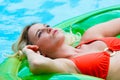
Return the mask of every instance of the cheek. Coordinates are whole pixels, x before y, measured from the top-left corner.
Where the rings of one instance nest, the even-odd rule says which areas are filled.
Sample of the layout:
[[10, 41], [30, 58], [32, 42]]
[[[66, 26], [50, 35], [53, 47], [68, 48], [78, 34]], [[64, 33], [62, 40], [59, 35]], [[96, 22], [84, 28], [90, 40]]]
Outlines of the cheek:
[[50, 39], [49, 40], [48, 36], [43, 36], [45, 37], [42, 37], [35, 43], [40, 46], [44, 46], [44, 45], [48, 44]]
[[56, 35], [53, 37], [52, 35], [52, 37], [49, 35], [42, 35], [40, 39], [37, 41], [36, 45], [44, 47], [47, 47], [52, 46], [58, 43], [63, 43], [65, 39], [65, 37], [63, 33], [60, 33]]

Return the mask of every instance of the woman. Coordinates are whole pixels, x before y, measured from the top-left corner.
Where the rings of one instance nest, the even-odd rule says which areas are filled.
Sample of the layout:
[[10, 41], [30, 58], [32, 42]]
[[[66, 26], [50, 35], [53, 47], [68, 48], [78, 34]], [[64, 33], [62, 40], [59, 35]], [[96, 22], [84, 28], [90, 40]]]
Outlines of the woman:
[[45, 73], [80, 73], [98, 77], [103, 78], [107, 80], [120, 80], [119, 73], [120, 75], [120, 54], [118, 54], [120, 49], [120, 39], [114, 37], [117, 36], [119, 33], [120, 35], [120, 18], [118, 18], [107, 22], [96, 25], [90, 28], [86, 31], [82, 37], [80, 44], [75, 48], [69, 45], [65, 44], [65, 38], [64, 34], [60, 31], [56, 29], [51, 28], [47, 25], [43, 24], [31, 24], [33, 25], [27, 27], [24, 29], [18, 42], [17, 49], [18, 50], [22, 50], [22, 51], [27, 57], [29, 64], [30, 69], [34, 74]]

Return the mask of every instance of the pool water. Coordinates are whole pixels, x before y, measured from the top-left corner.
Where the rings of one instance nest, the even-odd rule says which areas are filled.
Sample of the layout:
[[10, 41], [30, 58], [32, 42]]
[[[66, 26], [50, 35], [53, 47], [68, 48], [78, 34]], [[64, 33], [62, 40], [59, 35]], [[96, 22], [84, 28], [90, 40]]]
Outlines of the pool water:
[[120, 2], [120, 0], [0, 0], [0, 54], [0, 64], [6, 57], [5, 58], [4, 54], [10, 54], [12, 53], [11, 46], [13, 43], [18, 37], [22, 29], [27, 25], [34, 22], [40, 22], [48, 24], [52, 26], [70, 18], [92, 11], [94, 11], [103, 8], [115, 5], [118, 5]]

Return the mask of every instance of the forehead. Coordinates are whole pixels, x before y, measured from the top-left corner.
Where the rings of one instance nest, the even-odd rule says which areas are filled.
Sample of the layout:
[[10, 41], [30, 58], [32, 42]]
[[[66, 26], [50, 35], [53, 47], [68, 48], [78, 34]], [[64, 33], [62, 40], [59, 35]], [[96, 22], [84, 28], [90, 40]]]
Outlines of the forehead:
[[44, 28], [44, 24], [35, 24], [31, 26], [28, 31], [28, 34], [36, 32], [38, 29], [43, 29]]
[[43, 29], [44, 27], [45, 29], [44, 24], [35, 24], [33, 25], [29, 28], [28, 33], [29, 38], [33, 38], [33, 37], [38, 29]]
[[35, 24], [31, 26], [29, 30], [29, 31], [34, 30], [40, 29], [44, 28], [44, 24]]

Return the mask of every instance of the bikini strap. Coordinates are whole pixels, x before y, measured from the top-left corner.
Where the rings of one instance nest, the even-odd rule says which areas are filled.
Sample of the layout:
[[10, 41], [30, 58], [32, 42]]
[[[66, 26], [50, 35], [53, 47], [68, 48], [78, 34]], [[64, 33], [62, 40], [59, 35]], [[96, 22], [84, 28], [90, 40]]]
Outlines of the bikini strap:
[[108, 48], [105, 48], [104, 51], [109, 52], [111, 51], [113, 53], [110, 53], [110, 55], [111, 57], [118, 53], [120, 54], [120, 50], [118, 51], [114, 51]]

